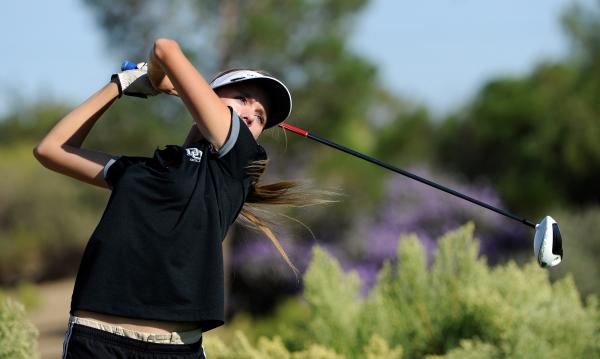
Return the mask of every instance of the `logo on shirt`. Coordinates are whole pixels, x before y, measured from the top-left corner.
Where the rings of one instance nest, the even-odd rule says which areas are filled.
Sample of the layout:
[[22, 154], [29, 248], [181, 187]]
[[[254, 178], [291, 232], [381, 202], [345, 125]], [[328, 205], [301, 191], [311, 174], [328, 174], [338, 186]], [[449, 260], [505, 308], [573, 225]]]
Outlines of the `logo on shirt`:
[[201, 159], [203, 152], [197, 148], [187, 148], [186, 150], [186, 154], [190, 157], [190, 161], [197, 162], [201, 162]]

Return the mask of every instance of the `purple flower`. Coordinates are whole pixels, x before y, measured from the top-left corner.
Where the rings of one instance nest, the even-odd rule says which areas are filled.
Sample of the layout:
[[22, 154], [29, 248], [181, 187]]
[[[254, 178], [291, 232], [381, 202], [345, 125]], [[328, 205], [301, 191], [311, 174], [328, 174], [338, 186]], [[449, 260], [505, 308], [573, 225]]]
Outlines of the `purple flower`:
[[[360, 222], [356, 237], [362, 244], [362, 249], [354, 257], [356, 267], [380, 268], [383, 261], [396, 258], [399, 239], [404, 234], [416, 234], [426, 250], [430, 262], [437, 245], [436, 240], [445, 233], [460, 226], [469, 221], [474, 221], [476, 229], [475, 235], [481, 240], [481, 252], [494, 262], [508, 251], [528, 245], [527, 236], [522, 227], [496, 213], [413, 180], [399, 176], [391, 176], [386, 184], [386, 197], [371, 218]], [[466, 186], [443, 176], [430, 174], [421, 167], [410, 171], [426, 178], [435, 178], [435, 181], [488, 204], [502, 208], [502, 204], [495, 192], [488, 186]], [[365, 284], [373, 283], [372, 271], [361, 270]]]

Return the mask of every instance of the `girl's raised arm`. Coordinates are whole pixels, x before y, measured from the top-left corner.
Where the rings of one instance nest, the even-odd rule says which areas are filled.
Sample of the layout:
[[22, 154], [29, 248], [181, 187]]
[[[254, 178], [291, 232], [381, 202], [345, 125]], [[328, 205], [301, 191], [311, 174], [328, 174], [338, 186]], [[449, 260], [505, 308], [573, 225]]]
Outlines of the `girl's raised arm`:
[[218, 149], [226, 142], [229, 133], [231, 120], [230, 111], [213, 90], [207, 82], [191, 63], [183, 53], [176, 41], [168, 39], [157, 39], [150, 56], [150, 66], [159, 66], [167, 77], [172, 83], [176, 92], [183, 101], [194, 120], [203, 137], [211, 143]]
[[103, 169], [106, 163], [111, 159], [112, 155], [103, 152], [81, 148], [83, 142], [98, 119], [110, 106], [119, 95], [119, 89], [116, 83], [110, 82], [59, 121], [33, 150], [34, 155], [42, 165], [54, 171], [100, 187], [109, 188], [103, 177]]

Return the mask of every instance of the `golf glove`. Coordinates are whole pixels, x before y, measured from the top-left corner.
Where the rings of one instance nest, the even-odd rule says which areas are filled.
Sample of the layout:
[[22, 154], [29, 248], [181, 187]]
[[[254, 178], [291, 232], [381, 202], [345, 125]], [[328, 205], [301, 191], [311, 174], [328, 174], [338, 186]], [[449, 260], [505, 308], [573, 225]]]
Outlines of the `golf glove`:
[[161, 92], [153, 88], [147, 74], [147, 62], [137, 63], [137, 68], [123, 71], [112, 75], [111, 81], [116, 83], [119, 88], [119, 98], [124, 94], [130, 96], [145, 98], [159, 94]]

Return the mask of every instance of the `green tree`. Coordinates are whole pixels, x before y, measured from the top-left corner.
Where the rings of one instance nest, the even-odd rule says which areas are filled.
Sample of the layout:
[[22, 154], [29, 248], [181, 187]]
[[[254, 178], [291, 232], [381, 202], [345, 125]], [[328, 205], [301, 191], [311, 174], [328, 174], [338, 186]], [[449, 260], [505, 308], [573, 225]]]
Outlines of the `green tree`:
[[561, 62], [540, 64], [529, 75], [519, 78], [500, 78], [489, 81], [464, 111], [453, 115], [441, 127], [439, 137], [438, 160], [440, 164], [473, 180], [483, 177], [492, 182], [511, 207], [530, 214], [540, 215], [542, 209], [567, 203], [576, 205], [597, 203], [600, 199], [600, 192], [591, 190], [600, 182], [600, 124], [597, 120], [600, 114], [600, 106], [597, 100], [600, 96], [600, 69], [598, 51], [600, 44], [597, 30], [600, 16], [598, 11], [584, 11], [578, 6], [568, 11], [564, 21], [566, 30], [573, 44], [578, 50], [575, 60], [565, 60]]
[[[374, 66], [348, 50], [347, 41], [354, 16], [366, 4], [366, 0], [341, 1], [333, 0], [308, 1], [298, 0], [283, 2], [268, 0], [249, 2], [232, 0], [220, 1], [181, 1], [176, 3], [159, 1], [129, 2], [124, 3], [112, 0], [83, 0], [93, 12], [106, 35], [109, 48], [121, 58], [131, 57], [145, 59], [154, 39], [161, 36], [177, 38], [206, 77], [224, 68], [237, 67], [264, 68], [281, 76], [291, 85], [295, 99], [295, 116], [300, 117], [305, 124], [310, 124], [330, 131], [336, 124], [347, 123], [348, 115], [359, 109], [360, 120], [364, 119], [365, 104], [369, 104], [369, 92], [377, 88]], [[320, 116], [320, 111], [325, 112], [326, 117]]]

